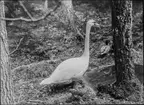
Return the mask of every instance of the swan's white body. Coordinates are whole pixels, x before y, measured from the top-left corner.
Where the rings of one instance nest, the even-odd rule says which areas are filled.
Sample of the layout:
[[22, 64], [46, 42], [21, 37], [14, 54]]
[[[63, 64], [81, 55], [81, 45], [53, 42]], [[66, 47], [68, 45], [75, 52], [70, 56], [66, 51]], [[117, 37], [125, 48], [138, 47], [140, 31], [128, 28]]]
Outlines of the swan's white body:
[[83, 76], [83, 75], [86, 71], [88, 69], [89, 61], [89, 36], [92, 25], [94, 25], [94, 20], [89, 20], [87, 23], [86, 30], [85, 45], [85, 47], [83, 55], [81, 57], [73, 58], [63, 61], [55, 70], [49, 78], [45, 79], [40, 83], [41, 85], [44, 84], [48, 84], [57, 83], [64, 82], [73, 78], [77, 78], [78, 77]]
[[[43, 80], [40, 84], [48, 84], [57, 83], [64, 82], [69, 80], [73, 77], [75, 77], [75, 78], [80, 76], [84, 74], [85, 70], [87, 70], [88, 66], [88, 62], [89, 63], [87, 59], [87, 58], [80, 57], [78, 58], [73, 58], [63, 61], [56, 69], [49, 78]], [[74, 63], [75, 62], [77, 63]]]

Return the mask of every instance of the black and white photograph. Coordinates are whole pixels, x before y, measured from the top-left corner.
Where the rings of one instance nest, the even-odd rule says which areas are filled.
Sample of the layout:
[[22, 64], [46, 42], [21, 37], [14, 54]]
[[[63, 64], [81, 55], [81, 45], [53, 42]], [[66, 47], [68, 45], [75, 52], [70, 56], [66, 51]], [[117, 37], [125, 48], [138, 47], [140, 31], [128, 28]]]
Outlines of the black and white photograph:
[[143, 0], [0, 0], [0, 64], [1, 86], [0, 91], [1, 101], [1, 105], [82, 105], [115, 104], [144, 104], [144, 86], [143, 57]]

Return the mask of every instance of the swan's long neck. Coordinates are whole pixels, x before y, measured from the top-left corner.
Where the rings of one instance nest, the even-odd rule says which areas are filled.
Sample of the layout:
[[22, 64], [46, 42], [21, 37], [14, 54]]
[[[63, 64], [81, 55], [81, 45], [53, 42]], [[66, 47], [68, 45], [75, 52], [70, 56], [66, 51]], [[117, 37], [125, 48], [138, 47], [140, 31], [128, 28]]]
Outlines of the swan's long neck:
[[89, 38], [91, 27], [92, 26], [87, 25], [86, 27], [86, 31], [85, 44], [84, 52], [82, 56], [90, 58], [89, 57]]

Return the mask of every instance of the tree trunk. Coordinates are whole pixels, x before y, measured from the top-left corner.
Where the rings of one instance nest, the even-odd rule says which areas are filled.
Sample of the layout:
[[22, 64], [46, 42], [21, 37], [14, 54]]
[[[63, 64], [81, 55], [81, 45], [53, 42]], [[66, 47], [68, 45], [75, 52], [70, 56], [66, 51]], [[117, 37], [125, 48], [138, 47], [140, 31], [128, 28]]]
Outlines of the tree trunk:
[[76, 30], [74, 24], [74, 20], [73, 11], [73, 7], [72, 0], [60, 0], [62, 5], [61, 8], [62, 6], [60, 14], [62, 18], [63, 23], [65, 23], [67, 25], [70, 23], [71, 28], [75, 30]]
[[47, 12], [48, 8], [48, 0], [45, 0], [44, 5], [44, 11]]
[[141, 90], [140, 85], [141, 85], [140, 81], [136, 78], [135, 73], [134, 62], [133, 62], [131, 50], [132, 46], [132, 32], [131, 34], [132, 28], [132, 1], [130, 0], [111, 0], [112, 12], [112, 24], [113, 34], [114, 52], [115, 64], [116, 78], [116, 82], [113, 84], [102, 85], [98, 86], [98, 92], [101, 92], [108, 93], [113, 97], [119, 99], [126, 99], [126, 98], [133, 101], [140, 101], [141, 93], [140, 95]]
[[124, 90], [123, 96], [124, 95], [126, 95], [126, 96], [129, 95], [135, 91], [134, 87], [139, 85], [137, 85], [139, 82], [135, 75], [134, 64], [133, 60], [132, 59], [131, 49], [132, 47], [132, 1], [130, 0], [112, 0], [112, 26], [114, 34], [113, 37], [114, 48], [115, 62], [116, 77], [116, 81], [115, 85], [118, 87], [123, 87], [121, 88], [128, 90], [126, 89], [130, 88], [128, 92], [127, 90], [127, 95], [126, 94]]
[[[1, 75], [1, 105], [10, 105], [14, 104], [13, 88], [12, 85], [11, 71], [10, 70], [9, 58], [8, 53], [9, 55], [8, 45], [7, 38], [8, 40], [7, 36], [6, 25], [5, 21], [1, 20], [0, 21], [0, 59], [1, 63], [0, 61]], [[2, 1], [4, 0], [0, 1], [0, 18], [4, 18], [5, 16], [4, 5], [4, 1]]]
[[131, 34], [132, 26], [132, 2], [129, 0], [116, 0], [118, 1], [113, 1], [113, 20], [112, 24], [114, 32], [113, 38], [114, 44], [115, 51], [114, 49], [115, 57], [115, 66], [117, 82], [128, 81], [133, 80], [131, 79], [135, 78], [134, 68], [134, 64], [132, 60], [131, 52], [132, 42], [132, 32]]

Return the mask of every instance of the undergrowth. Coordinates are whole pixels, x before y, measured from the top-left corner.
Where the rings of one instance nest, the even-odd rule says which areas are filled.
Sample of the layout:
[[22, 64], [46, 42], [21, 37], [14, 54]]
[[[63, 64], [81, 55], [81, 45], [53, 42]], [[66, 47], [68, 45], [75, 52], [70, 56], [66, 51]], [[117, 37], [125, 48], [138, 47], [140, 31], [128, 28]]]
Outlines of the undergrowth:
[[[60, 62], [72, 57], [76, 57], [80, 56], [83, 52], [84, 46], [84, 39], [82, 38], [71, 29], [62, 22], [61, 22], [57, 16], [59, 11], [56, 11], [54, 16], [50, 16], [44, 20], [38, 22], [34, 22], [30, 23], [18, 21], [9, 23], [7, 23], [7, 27], [9, 40], [9, 44], [10, 52], [14, 50], [19, 42], [20, 39], [23, 38], [21, 43], [19, 47], [14, 53], [10, 55], [11, 59], [11, 66], [13, 70], [14, 75], [13, 75], [15, 87], [16, 101], [18, 104], [25, 105], [33, 104], [35, 105], [58, 104], [66, 104], [70, 103], [75, 104], [99, 104], [114, 103], [112, 104], [119, 103], [127, 103], [129, 104], [134, 102], [123, 100], [117, 100], [111, 97], [106, 94], [100, 94], [96, 96], [97, 89], [96, 91], [97, 82], [101, 81], [103, 83], [107, 83], [104, 81], [111, 82], [114, 80], [114, 75], [105, 74], [105, 71], [100, 71], [100, 68], [109, 65], [114, 65], [114, 61], [112, 57], [108, 56], [102, 59], [98, 59], [97, 57], [99, 53], [101, 46], [104, 45], [104, 41], [108, 39], [108, 40], [112, 40], [111, 29], [111, 17], [110, 8], [105, 9], [103, 10], [104, 7], [102, 5], [98, 5], [103, 8], [94, 7], [91, 3], [85, 2], [75, 2], [74, 8], [76, 16], [76, 26], [81, 33], [85, 33], [85, 21], [93, 17], [99, 24], [106, 26], [99, 29], [93, 28], [90, 37], [90, 62], [88, 70], [91, 72], [96, 71], [97, 75], [93, 74], [89, 80], [93, 83], [93, 88], [89, 85], [84, 87], [79, 88], [71, 86], [65, 89], [60, 89], [57, 93], [49, 94], [49, 87], [41, 87], [39, 84], [41, 80], [49, 76]], [[143, 12], [134, 9], [133, 18], [134, 18], [133, 25], [133, 41], [134, 45], [133, 47], [136, 51], [134, 54], [133, 52], [135, 63], [143, 65], [143, 39], [142, 41], [143, 35]], [[36, 12], [32, 11], [33, 15], [38, 15], [39, 11]], [[108, 79], [105, 79], [107, 75]], [[134, 103], [140, 103], [139, 101]], [[23, 66], [20, 68], [18, 67]]]

